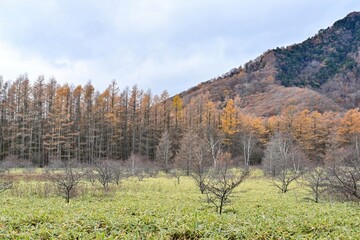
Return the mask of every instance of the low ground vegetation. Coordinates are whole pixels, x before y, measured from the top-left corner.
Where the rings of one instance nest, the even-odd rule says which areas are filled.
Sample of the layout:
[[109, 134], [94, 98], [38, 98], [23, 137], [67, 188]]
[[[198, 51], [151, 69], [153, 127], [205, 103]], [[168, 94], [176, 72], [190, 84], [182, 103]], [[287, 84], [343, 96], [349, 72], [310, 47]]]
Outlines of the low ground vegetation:
[[[231, 202], [225, 206], [221, 215], [214, 210], [214, 205], [208, 202], [207, 194], [201, 194], [199, 187], [191, 176], [182, 176], [179, 184], [177, 178], [170, 178], [164, 173], [160, 173], [154, 177], [147, 177], [141, 180], [131, 174], [117, 185], [115, 181], [109, 182], [109, 191], [105, 192], [99, 180], [92, 183], [84, 176], [75, 188], [70, 203], [66, 203], [58, 187], [46, 178], [41, 168], [30, 172], [20, 169], [13, 169], [8, 172], [12, 180], [12, 187], [1, 194], [0, 238], [72, 239], [76, 238], [99, 239], [116, 237], [123, 239], [238, 239], [300, 239], [329, 239], [333, 238], [344, 239], [356, 239], [360, 237], [359, 222], [360, 211], [359, 204], [354, 201], [337, 201], [328, 194], [322, 194], [318, 204], [308, 200], [310, 187], [302, 183], [310, 181], [303, 177], [290, 184], [287, 193], [282, 193], [273, 184], [271, 177], [263, 174], [261, 170], [253, 170], [241, 185], [232, 189]], [[85, 168], [73, 168], [79, 173], [87, 172]], [[65, 170], [58, 169], [59, 173]]]

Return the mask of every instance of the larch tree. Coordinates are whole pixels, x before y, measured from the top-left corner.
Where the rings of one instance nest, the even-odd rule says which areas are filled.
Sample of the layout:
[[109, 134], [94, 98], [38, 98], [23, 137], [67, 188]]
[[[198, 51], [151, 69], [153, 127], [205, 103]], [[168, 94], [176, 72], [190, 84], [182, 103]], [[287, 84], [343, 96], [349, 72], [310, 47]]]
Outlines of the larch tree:
[[149, 124], [150, 132], [150, 137], [151, 141], [149, 142], [150, 144], [150, 156], [149, 156], [151, 160], [155, 160], [156, 156], [156, 148], [160, 139], [162, 131], [161, 112], [161, 101], [159, 96], [156, 94], [153, 98], [152, 103], [150, 110]]
[[161, 114], [162, 130], [166, 130], [169, 131], [170, 127], [170, 115], [171, 103], [169, 100], [169, 94], [165, 89], [160, 96], [161, 106]]
[[180, 147], [180, 142], [182, 137], [183, 131], [183, 102], [179, 95], [177, 95], [173, 98], [171, 108], [171, 113], [172, 123], [170, 127], [170, 138], [172, 143], [171, 148], [172, 155], [171, 158], [173, 159], [176, 155]]
[[325, 150], [327, 138], [328, 133], [326, 127], [327, 127], [326, 120], [321, 113], [315, 111], [311, 112], [307, 110], [303, 110], [296, 115], [293, 122], [293, 134], [296, 140], [303, 150], [307, 153], [308, 157], [319, 163], [321, 163], [325, 154]]
[[167, 173], [168, 173], [172, 165], [170, 157], [171, 157], [171, 145], [170, 136], [167, 130], [165, 130], [162, 135], [159, 141], [156, 152], [156, 160], [162, 167], [165, 171]]
[[95, 136], [95, 127], [93, 122], [94, 92], [94, 88], [90, 81], [83, 87], [82, 102], [83, 117], [82, 132], [81, 142], [82, 148], [82, 158], [86, 163], [94, 164], [95, 158], [94, 144]]
[[71, 95], [70, 88], [67, 84], [57, 89], [55, 96], [54, 109], [53, 113], [49, 113], [48, 123], [50, 131], [46, 132], [48, 133], [44, 135], [44, 145], [50, 150], [50, 154], [54, 159], [59, 160], [67, 160], [69, 161], [72, 157], [72, 145], [73, 141], [72, 130], [72, 123], [70, 114], [69, 109], [70, 93]]
[[150, 159], [153, 155], [152, 153], [154, 150], [153, 143], [154, 141], [153, 136], [151, 133], [152, 129], [151, 120], [151, 115], [152, 99], [151, 92], [150, 90], [143, 94], [140, 106], [140, 127], [139, 131], [140, 137], [139, 145], [140, 143], [139, 149], [139, 153], [146, 156]]
[[129, 140], [129, 93], [129, 89], [127, 86], [122, 92], [120, 98], [120, 120], [119, 118], [120, 124], [120, 128], [122, 129], [120, 138], [120, 142], [122, 147], [121, 154], [121, 158], [123, 159], [127, 159], [130, 155], [131, 149], [130, 151]]
[[265, 136], [267, 133], [267, 131], [263, 124], [261, 119], [249, 116], [242, 114], [240, 118], [239, 124], [239, 128], [238, 133], [242, 147], [243, 153], [244, 162], [247, 167], [248, 165], [249, 167], [251, 158], [254, 148], [258, 142], [265, 142]]
[[81, 101], [83, 90], [82, 86], [78, 85], [73, 91], [72, 96], [73, 101], [72, 106], [72, 123], [73, 121], [72, 132], [74, 133], [73, 138], [73, 148], [74, 158], [79, 161], [83, 160], [82, 159], [82, 151], [81, 153], [82, 146], [81, 133], [83, 124], [82, 113]]
[[230, 99], [223, 110], [221, 116], [221, 128], [224, 133], [226, 137], [225, 140], [225, 144], [227, 145], [231, 145], [232, 143], [233, 138], [238, 131], [238, 125], [239, 121], [238, 116], [238, 110], [234, 105], [234, 100]]
[[9, 147], [9, 154], [17, 157], [21, 159], [29, 159], [29, 155], [31, 134], [31, 130], [30, 125], [31, 125], [30, 104], [30, 86], [29, 81], [26, 75], [20, 75], [17, 79], [10, 87], [8, 90], [8, 100], [7, 109], [9, 113], [9, 135], [8, 135], [10, 144]]
[[180, 142], [180, 148], [175, 160], [175, 166], [178, 168], [183, 170], [187, 176], [189, 176], [193, 168], [192, 167], [193, 164], [196, 160], [196, 150], [198, 146], [199, 140], [200, 140], [197, 134], [193, 131], [189, 130], [184, 135]]
[[339, 134], [341, 138], [340, 140], [345, 143], [353, 143], [355, 146], [355, 148], [360, 155], [360, 114], [359, 109], [352, 109], [348, 111], [347, 111], [341, 121], [339, 130]]
[[34, 121], [32, 129], [31, 146], [33, 154], [32, 161], [37, 164], [41, 166], [46, 166], [43, 140], [43, 136], [45, 132], [44, 125], [45, 127], [45, 85], [45, 81], [43, 76], [39, 76], [39, 77], [34, 84], [32, 94], [33, 101], [32, 105], [33, 117], [33, 121]]
[[130, 144], [131, 148], [131, 153], [138, 153], [139, 151], [138, 147], [139, 137], [139, 116], [140, 104], [142, 95], [142, 91], [138, 89], [139, 88], [135, 85], [134, 85], [131, 92], [129, 102], [129, 128], [131, 136], [131, 140]]
[[1, 75], [0, 78], [0, 160], [3, 160], [8, 155], [9, 141], [8, 131], [9, 127], [8, 108], [8, 92], [9, 82], [5, 82], [2, 77]]
[[105, 157], [107, 146], [107, 135], [109, 124], [106, 118], [108, 110], [108, 104], [109, 92], [110, 91], [106, 90], [100, 94], [97, 93], [95, 97], [95, 101], [93, 119], [92, 121], [94, 125], [94, 132], [95, 136], [94, 141], [94, 155], [96, 159], [101, 159]]

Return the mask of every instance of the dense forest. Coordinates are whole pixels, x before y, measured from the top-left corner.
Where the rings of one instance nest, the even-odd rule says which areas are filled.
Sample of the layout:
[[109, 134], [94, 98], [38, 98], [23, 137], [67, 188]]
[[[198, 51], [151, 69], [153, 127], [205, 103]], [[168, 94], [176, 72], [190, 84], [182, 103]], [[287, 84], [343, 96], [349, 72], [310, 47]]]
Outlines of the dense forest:
[[14, 82], [0, 80], [0, 160], [29, 160], [39, 166], [44, 166], [53, 160], [75, 160], [90, 164], [101, 159], [126, 160], [133, 154], [158, 163], [167, 169], [176, 164], [183, 166], [186, 161], [194, 161], [197, 147], [204, 146], [204, 154], [208, 154], [214, 165], [218, 154], [227, 152], [240, 164], [252, 165], [260, 164], [273, 139], [280, 136], [290, 143], [297, 155], [301, 152], [310, 163], [322, 164], [333, 159], [335, 151], [339, 151], [352, 146], [359, 147], [360, 133], [360, 112], [356, 109], [352, 109], [345, 113], [333, 112], [321, 112], [306, 110], [298, 111], [293, 101], [289, 98], [287, 107], [281, 110], [281, 114], [268, 117], [259, 117], [245, 113], [241, 110], [241, 100], [238, 96], [234, 98], [226, 97], [222, 101], [212, 102], [206, 93], [194, 97], [185, 105], [178, 95], [171, 98], [165, 90], [160, 96], [153, 96], [150, 90], [144, 91], [135, 86], [120, 91], [115, 80], [102, 92], [96, 91], [90, 82], [83, 86], [73, 87], [67, 84], [60, 85], [53, 78], [46, 81], [41, 75], [32, 85], [26, 75], [22, 75]]

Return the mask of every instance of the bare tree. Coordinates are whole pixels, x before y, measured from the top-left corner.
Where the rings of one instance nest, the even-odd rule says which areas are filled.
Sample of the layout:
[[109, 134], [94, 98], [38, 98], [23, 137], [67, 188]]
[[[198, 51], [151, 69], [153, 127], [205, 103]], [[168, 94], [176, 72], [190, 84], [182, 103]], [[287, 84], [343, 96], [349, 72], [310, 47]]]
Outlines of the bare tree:
[[0, 192], [3, 192], [7, 190], [12, 188], [13, 185], [13, 181], [8, 177], [9, 171], [10, 170], [7, 166], [6, 164], [0, 164]]
[[195, 154], [196, 156], [195, 150], [197, 147], [198, 137], [196, 133], [192, 131], [187, 131], [182, 138], [180, 143], [180, 147], [177, 155], [175, 159], [175, 168], [180, 169], [181, 169], [185, 172], [187, 176], [189, 176], [191, 171], [191, 166], [194, 161], [195, 161]]
[[191, 175], [194, 179], [199, 187], [201, 193], [205, 193], [205, 189], [204, 182], [206, 178], [208, 173], [208, 169], [209, 169], [212, 163], [212, 161], [209, 150], [207, 142], [203, 139], [201, 138], [197, 138], [197, 141], [193, 143], [194, 147], [193, 149], [194, 153], [194, 159], [192, 163], [191, 161], [191, 171], [192, 169]]
[[88, 181], [93, 185], [95, 185], [97, 178], [97, 174], [95, 172], [93, 167], [87, 167], [85, 170], [84, 174], [84, 178]]
[[206, 176], [204, 181], [204, 185], [207, 196], [208, 202], [212, 204], [216, 207], [216, 211], [220, 214], [222, 214], [224, 205], [228, 203], [232, 194], [234, 189], [238, 186], [248, 177], [250, 173], [249, 169], [238, 169], [232, 168], [231, 159], [231, 155], [228, 153], [224, 153], [220, 157], [216, 168], [212, 168]]
[[182, 171], [178, 169], [174, 168], [170, 170], [170, 176], [177, 179], [177, 184], [180, 184], [180, 178], [185, 175], [183, 171]]
[[162, 166], [166, 173], [168, 173], [170, 169], [171, 165], [170, 159], [171, 153], [171, 143], [169, 134], [167, 130], [165, 130], [165, 131], [162, 135], [159, 141], [156, 152], [156, 159], [158, 163]]
[[213, 167], [216, 168], [217, 168], [217, 164], [218, 158], [221, 153], [221, 148], [223, 141], [223, 137], [219, 136], [216, 135], [214, 131], [208, 131], [207, 137], [207, 141], [209, 145], [211, 156], [213, 160]]
[[[360, 159], [359, 148], [356, 146], [344, 149], [338, 151], [342, 151], [341, 157], [339, 157], [337, 161], [334, 161], [328, 169], [328, 173], [327, 178], [330, 192], [334, 194], [337, 197], [342, 198], [348, 200], [353, 200], [360, 201]], [[337, 154], [338, 156], [341, 154]]]
[[146, 167], [147, 169], [146, 162], [149, 161], [142, 156], [141, 155], [132, 153], [128, 159], [127, 160], [125, 164], [131, 174], [131, 175], [136, 176], [140, 174], [144, 174]]
[[156, 175], [157, 174], [159, 169], [156, 163], [148, 159], [147, 157], [136, 154], [132, 154], [126, 162], [125, 160], [124, 166], [127, 170], [128, 174], [135, 176], [141, 181], [146, 177], [148, 176], [152, 177]]
[[17, 157], [15, 156], [10, 156], [5, 159], [6, 160], [1, 161], [0, 166], [0, 174], [4, 175], [5, 173], [9, 174], [12, 167], [13, 168], [17, 167], [15, 162], [17, 161]]
[[112, 167], [113, 171], [113, 179], [117, 186], [118, 185], [119, 185], [122, 179], [126, 178], [128, 175], [127, 170], [124, 165], [124, 163], [119, 161], [116, 161], [112, 160], [114, 161], [109, 161], [109, 163]]
[[306, 186], [310, 189], [310, 191], [313, 196], [311, 199], [312, 200], [317, 203], [318, 203], [321, 196], [327, 189], [328, 184], [327, 183], [326, 176], [326, 172], [325, 168], [317, 167], [308, 172], [304, 175], [305, 185]]
[[94, 171], [96, 174], [98, 180], [102, 186], [105, 192], [109, 190], [109, 185], [114, 179], [114, 175], [113, 164], [110, 162], [112, 161], [104, 160], [103, 161], [99, 161], [95, 163], [95, 166]]
[[290, 184], [301, 176], [306, 162], [306, 157], [300, 149], [295, 146], [293, 140], [290, 136], [277, 133], [275, 136], [273, 136], [269, 142], [265, 151], [265, 155], [262, 163], [265, 171], [267, 173], [272, 177], [274, 185], [279, 188], [282, 193], [286, 193]]
[[63, 194], [67, 203], [69, 203], [70, 202], [70, 198], [74, 196], [75, 190], [78, 185], [82, 179], [84, 175], [82, 171], [80, 171], [73, 166], [69, 163], [65, 163], [62, 168], [58, 169], [46, 169], [45, 171], [45, 175], [49, 181], [50, 181], [58, 188], [59, 192]]

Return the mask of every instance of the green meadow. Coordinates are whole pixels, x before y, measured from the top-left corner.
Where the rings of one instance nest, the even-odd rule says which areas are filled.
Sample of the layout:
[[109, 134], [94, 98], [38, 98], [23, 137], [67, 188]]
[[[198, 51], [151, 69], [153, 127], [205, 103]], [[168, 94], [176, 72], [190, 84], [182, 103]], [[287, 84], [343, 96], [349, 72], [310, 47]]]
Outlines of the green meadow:
[[192, 178], [188, 177], [181, 177], [179, 185], [176, 178], [169, 178], [164, 175], [153, 178], [146, 178], [140, 182], [137, 178], [130, 178], [123, 181], [120, 185], [112, 184], [110, 191], [104, 192], [98, 184], [92, 185], [86, 181], [77, 187], [77, 195], [67, 204], [62, 197], [57, 195], [55, 190], [51, 183], [38, 178], [39, 172], [25, 173], [16, 172], [12, 174], [17, 177], [12, 189], [1, 193], [0, 216], [0, 239], [360, 239], [360, 203], [339, 202], [326, 199], [319, 203], [315, 203], [306, 199], [309, 195], [305, 186], [295, 182], [288, 193], [282, 194], [273, 186], [271, 181], [257, 171], [236, 189], [231, 198], [231, 203], [227, 204], [222, 215], [216, 213], [214, 207], [206, 202], [206, 197], [201, 194]]

